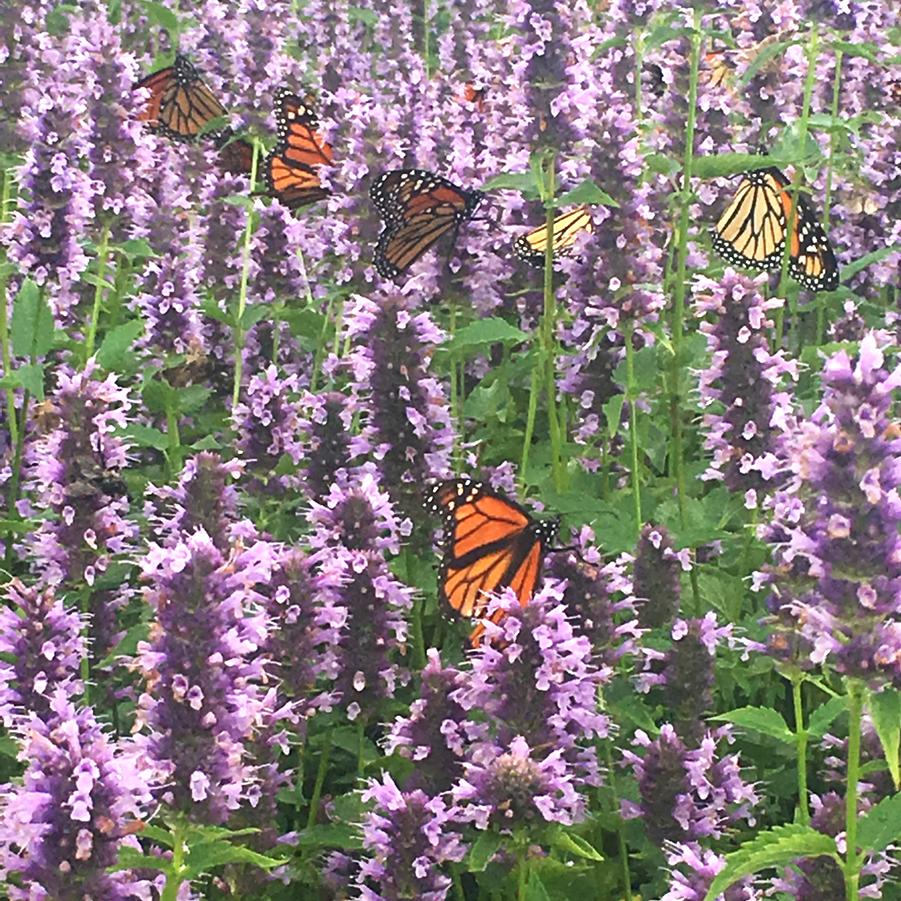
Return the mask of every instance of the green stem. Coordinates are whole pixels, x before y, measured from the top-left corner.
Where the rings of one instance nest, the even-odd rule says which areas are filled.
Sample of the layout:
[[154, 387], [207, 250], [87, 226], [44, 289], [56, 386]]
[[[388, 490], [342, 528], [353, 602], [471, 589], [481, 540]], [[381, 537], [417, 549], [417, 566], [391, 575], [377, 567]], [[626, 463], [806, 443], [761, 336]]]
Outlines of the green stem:
[[462, 881], [460, 875], [459, 869], [457, 866], [451, 865], [450, 870], [453, 883], [453, 890], [455, 901], [466, 901]]
[[169, 405], [166, 410], [168, 446], [167, 451], [167, 456], [172, 474], [175, 475], [180, 469], [181, 462], [180, 457], [180, 433], [177, 413], [173, 407]]
[[[459, 370], [462, 370], [462, 364], [458, 363], [455, 352], [451, 352], [449, 363], [450, 369], [450, 401], [452, 422], [456, 423], [453, 439], [453, 448], [452, 459], [455, 473], [459, 474], [462, 466], [462, 449], [461, 444], [464, 439], [464, 430], [465, 424], [463, 408], [463, 400], [464, 386]], [[457, 304], [455, 294], [449, 299], [449, 343], [453, 344], [457, 326]]]
[[102, 228], [100, 242], [97, 254], [97, 267], [95, 289], [88, 331], [85, 342], [85, 366], [92, 356], [94, 352], [98, 323], [103, 300], [104, 284], [109, 253], [110, 226], [105, 222]]
[[526, 483], [528, 463], [531, 443], [534, 432], [537, 410], [539, 382], [539, 369], [537, 365], [532, 371], [527, 412], [527, 416], [519, 472], [520, 491], [522, 491]]
[[527, 894], [527, 889], [529, 870], [528, 847], [526, 846], [522, 852], [517, 867], [517, 901], [525, 901]]
[[861, 729], [863, 706], [863, 685], [855, 680], [846, 680], [849, 717], [849, 737], [848, 748], [845, 827], [846, 835], [846, 855], [844, 869], [846, 892], [846, 901], [859, 901], [860, 857], [857, 852], [857, 832], [858, 816], [857, 805], [860, 770]]
[[633, 501], [633, 508], [637, 532], [640, 535], [643, 522], [641, 507], [638, 441], [637, 395], [634, 366], [633, 331], [633, 324], [630, 322], [624, 326], [624, 337], [626, 352], [627, 376], [627, 387], [626, 394], [629, 407], [631, 463], [631, 485]]
[[683, 346], [690, 211], [692, 189], [691, 182], [693, 167], [693, 148], [695, 132], [701, 36], [701, 11], [695, 8], [690, 50], [689, 95], [682, 172], [676, 265], [676, 279], [671, 323], [672, 329], [673, 361], [670, 379], [670, 410], [672, 429], [672, 453], [681, 526], [686, 527], [685, 505], [687, 489], [685, 476], [683, 428], [682, 389]]
[[807, 775], [807, 757], [808, 733], [805, 725], [802, 693], [803, 677], [799, 676], [792, 679], [792, 687], [797, 763], [799, 820], [802, 825], [808, 825], [810, 820]]
[[364, 767], [364, 747], [365, 731], [366, 721], [362, 714], [357, 721], [357, 755], [356, 768], [357, 780], [362, 776]]
[[338, 302], [335, 320], [335, 329], [333, 350], [333, 354], [337, 357], [341, 357], [341, 334], [343, 325], [344, 301], [342, 297]]
[[[242, 247], [242, 267], [239, 287], [238, 302], [234, 328], [235, 350], [235, 365], [232, 404], [233, 410], [237, 407], [243, 375], [243, 349], [245, 333], [243, 321], [247, 301], [251, 248], [251, 242], [254, 226], [254, 217], [252, 207], [248, 207]], [[250, 179], [251, 186], [255, 185], [260, 145], [258, 140], [254, 137]]]
[[[807, 70], [804, 87], [801, 115], [798, 121], [798, 146], [805, 148], [808, 129], [808, 125], [812, 94], [816, 78], [816, 65], [818, 50], [818, 32], [816, 24], [811, 26], [810, 38], [807, 44]], [[787, 236], [793, 233], [797, 215], [799, 191], [802, 175], [802, 169], [797, 165], [793, 174], [790, 189], [792, 200], [786, 228]], [[792, 242], [786, 239], [783, 255], [779, 281], [776, 296], [785, 299]], [[785, 310], [783, 305], [777, 309], [775, 318], [774, 351], [782, 347]], [[797, 312], [795, 301], [791, 311], [794, 319]]]
[[164, 888], [159, 901], [177, 901], [180, 889], [185, 880], [185, 841], [180, 826], [176, 825], [172, 830], [173, 845], [171, 870], [167, 876]]
[[[12, 470], [8, 498], [8, 507], [9, 515], [13, 518], [18, 518], [16, 506], [18, 502], [21, 477], [22, 462], [28, 413], [30, 401], [30, 391], [24, 390], [22, 400], [17, 439], [14, 449]], [[12, 535], [7, 537], [4, 567], [8, 572], [12, 567], [13, 546]]]
[[332, 744], [332, 738], [330, 730], [326, 735], [320, 758], [311, 799], [307, 823], [307, 829], [312, 828], [316, 823], [322, 791], [328, 768]]
[[551, 152], [545, 159], [544, 195], [546, 210], [546, 241], [543, 286], [543, 313], [539, 329], [542, 351], [545, 387], [551, 445], [552, 470], [555, 488], [559, 492], [565, 490], [560, 427], [557, 411], [556, 370], [556, 323], [557, 317], [556, 300], [553, 283], [554, 267], [553, 242], [555, 210], [553, 203], [556, 191], [555, 180], [555, 155]]
[[[835, 51], [835, 68], [831, 109], [831, 120], [832, 128], [830, 132], [829, 155], [826, 170], [823, 225], [827, 232], [830, 224], [830, 211], [833, 186], [833, 167], [837, 149], [838, 135], [837, 123], [838, 123], [843, 61], [843, 53], [840, 49]], [[816, 323], [816, 346], [820, 345], [824, 338], [826, 304], [819, 294], [817, 298]]]

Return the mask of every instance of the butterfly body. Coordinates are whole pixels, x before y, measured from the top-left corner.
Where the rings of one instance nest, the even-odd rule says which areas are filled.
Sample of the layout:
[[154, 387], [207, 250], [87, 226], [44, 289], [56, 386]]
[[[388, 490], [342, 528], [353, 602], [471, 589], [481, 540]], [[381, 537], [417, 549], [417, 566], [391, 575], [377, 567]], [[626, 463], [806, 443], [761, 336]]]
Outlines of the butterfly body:
[[202, 79], [198, 71], [188, 59], [178, 53], [172, 65], [149, 74], [136, 84], [136, 88], [145, 88], [151, 93], [145, 109], [139, 114], [138, 119], [147, 122], [151, 128], [175, 140], [192, 141], [197, 138], [206, 125], [214, 119], [228, 115], [227, 111]]
[[460, 225], [472, 218], [484, 195], [481, 191], [468, 191], [429, 171], [417, 169], [399, 169], [381, 174], [370, 188], [370, 196], [384, 223], [378, 242], [374, 259], [377, 270], [382, 277], [395, 278], [404, 272], [444, 235], [451, 231], [455, 234]]
[[744, 174], [734, 196], [715, 226], [713, 244], [714, 250], [731, 264], [763, 271], [781, 268], [787, 237], [789, 241], [789, 273], [806, 288], [813, 291], [832, 290], [838, 286], [838, 265], [830, 244], [813, 208], [804, 196], [799, 195], [791, 235], [788, 230], [792, 206], [789, 180], [778, 168], [769, 167]]
[[[559, 525], [557, 520], [536, 521], [519, 505], [483, 484], [463, 477], [442, 482], [432, 488], [427, 501], [427, 508], [444, 519], [444, 545], [439, 577], [439, 598], [462, 617], [479, 619], [484, 616], [491, 595], [510, 587], [523, 607], [530, 601], [540, 577], [544, 557], [555, 541]], [[470, 637], [471, 644], [478, 645], [484, 630], [484, 625], [478, 625]], [[497, 623], [503, 615], [497, 611], [491, 618]]]
[[[562, 255], [571, 252], [579, 236], [584, 233], [592, 233], [594, 228], [590, 208], [583, 205], [554, 218], [553, 239], [553, 255], [555, 260]], [[547, 243], [547, 224], [517, 238], [514, 244], [514, 252], [517, 257], [530, 265], [544, 268]]]

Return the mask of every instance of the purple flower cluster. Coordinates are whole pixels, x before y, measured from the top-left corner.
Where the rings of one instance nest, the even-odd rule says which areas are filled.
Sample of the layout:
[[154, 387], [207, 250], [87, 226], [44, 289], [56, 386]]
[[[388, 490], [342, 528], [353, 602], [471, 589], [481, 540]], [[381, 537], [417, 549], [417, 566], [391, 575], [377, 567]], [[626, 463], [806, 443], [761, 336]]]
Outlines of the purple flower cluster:
[[679, 612], [681, 597], [681, 572], [691, 570], [691, 564], [686, 551], [676, 552], [665, 527], [648, 524], [643, 527], [634, 555], [633, 572], [633, 590], [638, 603], [638, 622], [641, 627], [648, 629], [665, 627], [670, 624]]

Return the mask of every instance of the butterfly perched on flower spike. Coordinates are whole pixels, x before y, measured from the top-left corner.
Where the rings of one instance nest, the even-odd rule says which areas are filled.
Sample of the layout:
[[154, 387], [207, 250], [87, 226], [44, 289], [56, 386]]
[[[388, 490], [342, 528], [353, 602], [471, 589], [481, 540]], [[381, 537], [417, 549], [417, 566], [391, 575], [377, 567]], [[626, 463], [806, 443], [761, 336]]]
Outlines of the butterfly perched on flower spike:
[[322, 185], [319, 174], [320, 167], [332, 165], [334, 155], [331, 146], [324, 141], [320, 133], [318, 120], [308, 98], [304, 98], [282, 86], [275, 93], [275, 112], [277, 124], [277, 143], [265, 159], [263, 168], [269, 194], [291, 209], [296, 209], [313, 203], [329, 195], [330, 191]]
[[[591, 234], [594, 228], [589, 207], [584, 205], [559, 215], [554, 219], [553, 234], [553, 256], [555, 261], [561, 256], [571, 251], [579, 236], [584, 233]], [[544, 267], [548, 232], [546, 224], [517, 238], [514, 244], [514, 252], [518, 258], [533, 266]]]
[[812, 206], [804, 196], [799, 193], [792, 231], [787, 233], [792, 206], [789, 179], [775, 166], [744, 173], [734, 196], [714, 227], [713, 248], [729, 263], [762, 271], [776, 269], [781, 266], [787, 237], [789, 241], [789, 273], [805, 288], [812, 291], [830, 291], [838, 287], [839, 273], [837, 261], [827, 236]]
[[444, 178], [426, 170], [416, 169], [398, 169], [381, 174], [370, 188], [370, 196], [384, 223], [377, 245], [374, 258], [377, 271], [384, 277], [393, 279], [402, 274], [444, 235], [450, 232], [455, 240], [459, 227], [473, 216], [484, 195], [481, 191], [463, 189]]
[[[483, 619], [491, 596], [506, 588], [512, 589], [523, 607], [531, 600], [540, 576], [545, 555], [556, 540], [560, 522], [556, 519], [537, 521], [518, 504], [482, 483], [466, 478], [442, 481], [432, 487], [426, 502], [427, 510], [443, 518], [443, 554], [439, 575], [439, 599], [465, 618]], [[469, 642], [475, 647], [479, 645], [486, 628], [481, 622], [472, 632]], [[502, 619], [504, 611], [498, 610], [490, 618], [496, 623]]]

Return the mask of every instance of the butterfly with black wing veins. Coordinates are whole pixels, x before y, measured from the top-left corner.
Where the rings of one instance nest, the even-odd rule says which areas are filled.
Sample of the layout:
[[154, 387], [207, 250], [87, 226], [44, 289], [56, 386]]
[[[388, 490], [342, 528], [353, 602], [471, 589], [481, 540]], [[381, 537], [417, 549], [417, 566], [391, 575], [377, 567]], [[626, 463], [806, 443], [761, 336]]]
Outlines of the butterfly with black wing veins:
[[[553, 257], [555, 261], [562, 256], [571, 252], [581, 234], [591, 234], [594, 229], [590, 206], [583, 205], [560, 215], [554, 219], [553, 230]], [[517, 238], [512, 246], [517, 257], [530, 265], [544, 268], [548, 231], [546, 224]]]
[[[442, 481], [430, 490], [426, 504], [428, 511], [444, 518], [443, 553], [439, 574], [439, 598], [460, 616], [480, 620], [484, 619], [491, 595], [510, 587], [523, 607], [530, 602], [539, 579], [544, 559], [557, 537], [559, 519], [537, 521], [521, 506], [484, 484], [467, 478]], [[470, 635], [471, 646], [478, 647], [485, 632], [485, 625], [481, 621]], [[491, 622], [500, 623], [504, 611], [497, 610], [490, 617]]]
[[[777, 167], [767, 167], [744, 174], [735, 195], [714, 228], [713, 248], [730, 263], [761, 271], [781, 268], [792, 205], [789, 180]], [[789, 273], [805, 288], [814, 292], [835, 290], [839, 282], [839, 269], [833, 250], [812, 206], [803, 195], [799, 195], [789, 242]]]
[[370, 188], [370, 197], [384, 222], [384, 227], [379, 237], [374, 257], [377, 272], [384, 277], [394, 279], [402, 274], [444, 235], [451, 231], [454, 242], [460, 225], [472, 218], [485, 194], [476, 190], [466, 190], [431, 172], [419, 169], [398, 169], [381, 174]]

